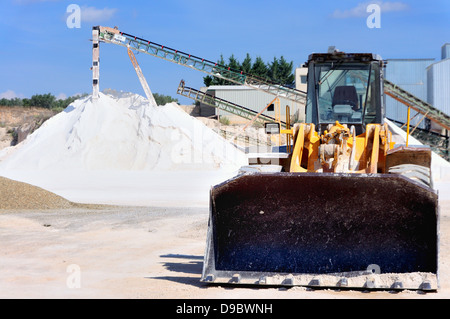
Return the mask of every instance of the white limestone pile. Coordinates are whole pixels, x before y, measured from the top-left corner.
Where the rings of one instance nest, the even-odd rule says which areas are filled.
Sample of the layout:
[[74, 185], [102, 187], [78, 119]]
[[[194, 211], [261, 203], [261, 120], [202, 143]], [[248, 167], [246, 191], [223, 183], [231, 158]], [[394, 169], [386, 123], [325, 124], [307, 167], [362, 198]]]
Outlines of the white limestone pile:
[[41, 170], [160, 170], [180, 170], [215, 169], [223, 167], [245, 165], [247, 160], [244, 153], [199, 121], [183, 111], [173, 102], [162, 106], [150, 105], [147, 99], [137, 94], [112, 91], [101, 92], [99, 99], [95, 100], [90, 96], [75, 101], [63, 111], [47, 121], [24, 141], [17, 146], [3, 150], [0, 154], [0, 169]]

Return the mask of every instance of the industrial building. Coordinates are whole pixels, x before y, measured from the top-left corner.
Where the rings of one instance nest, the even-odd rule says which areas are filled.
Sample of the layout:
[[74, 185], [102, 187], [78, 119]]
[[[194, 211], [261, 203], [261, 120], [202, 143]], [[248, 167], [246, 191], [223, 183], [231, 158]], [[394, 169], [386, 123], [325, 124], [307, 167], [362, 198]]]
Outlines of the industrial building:
[[306, 67], [295, 68], [295, 81], [296, 89], [302, 91], [306, 92], [307, 90], [307, 80], [308, 68]]
[[428, 82], [427, 90], [428, 102], [438, 109], [442, 111], [447, 114], [450, 114], [450, 42], [442, 46], [442, 58], [440, 61], [433, 63], [427, 67], [426, 71], [427, 73], [427, 84]]
[[[264, 114], [285, 122], [287, 111], [290, 114], [291, 122], [303, 121], [305, 112], [304, 105], [281, 97], [275, 101], [275, 96], [269, 93], [245, 86], [233, 85], [223, 85], [221, 86], [211, 86], [207, 88], [203, 88], [207, 95], [237, 104], [237, 105], [259, 112], [264, 110]], [[215, 116], [232, 124], [240, 124], [247, 123], [248, 120], [225, 110], [201, 103], [199, 113], [200, 116]]]
[[[450, 114], [450, 43], [446, 43], [441, 48], [441, 60], [437, 61], [433, 58], [415, 59], [387, 59], [387, 65], [385, 71], [385, 78], [424, 101], [447, 114]], [[389, 97], [386, 97], [386, 117], [392, 120], [403, 123], [407, 122], [407, 109], [405, 105]], [[438, 132], [439, 128], [419, 113], [416, 117], [413, 111], [410, 117], [414, 117], [411, 121], [412, 125], [427, 130], [432, 129]]]
[[[426, 68], [434, 62], [434, 59], [388, 59], [385, 71], [385, 78], [391, 82], [397, 85], [425, 102], [429, 100], [427, 94], [428, 90]], [[386, 118], [403, 123], [406, 123], [407, 119], [407, 107], [402, 103], [387, 96], [386, 99]], [[415, 117], [411, 120], [411, 124], [415, 126], [418, 123], [420, 128], [425, 128], [430, 125], [428, 120], [419, 115]], [[414, 117], [415, 113], [410, 116]]]

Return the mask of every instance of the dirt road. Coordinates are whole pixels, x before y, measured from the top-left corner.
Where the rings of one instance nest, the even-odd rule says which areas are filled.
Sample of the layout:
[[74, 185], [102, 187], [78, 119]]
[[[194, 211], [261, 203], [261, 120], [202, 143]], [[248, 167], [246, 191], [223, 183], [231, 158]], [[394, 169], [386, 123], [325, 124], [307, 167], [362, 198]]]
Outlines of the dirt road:
[[287, 288], [263, 288], [227, 286], [209, 286], [199, 282], [205, 249], [208, 212], [207, 208], [100, 207], [94, 208], [72, 208], [41, 210], [0, 210], [0, 298], [138, 298], [161, 299], [221, 298], [225, 299], [252, 298], [288, 299], [293, 298], [319, 299], [324, 298], [394, 298], [407, 299], [411, 298], [430, 299], [450, 297], [450, 200], [442, 204], [440, 227], [440, 258], [439, 265], [441, 290], [434, 293], [422, 293], [414, 291], [405, 291], [397, 293], [386, 291], [341, 291], [326, 289], [311, 290], [299, 287]]

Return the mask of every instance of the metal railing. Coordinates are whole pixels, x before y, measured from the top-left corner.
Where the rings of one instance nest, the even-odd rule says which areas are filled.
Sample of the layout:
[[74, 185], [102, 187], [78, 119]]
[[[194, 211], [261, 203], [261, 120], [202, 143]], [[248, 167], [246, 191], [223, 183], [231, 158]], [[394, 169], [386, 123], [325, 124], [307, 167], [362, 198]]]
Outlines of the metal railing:
[[437, 109], [430, 104], [422, 100], [396, 85], [388, 80], [384, 80], [384, 92], [389, 96], [402, 103], [423, 115], [427, 118], [446, 129], [450, 131], [450, 117], [445, 113]]
[[[185, 86], [185, 82], [181, 79], [177, 92], [178, 94], [213, 107], [218, 108], [225, 111], [241, 117], [245, 119], [253, 121], [259, 123], [263, 125], [267, 122], [279, 122], [275, 118], [258, 112], [240, 105], [234, 103], [214, 96], [209, 95], [204, 92]], [[286, 126], [286, 122], [280, 121], [280, 125]]]
[[109, 43], [131, 48], [137, 51], [197, 70], [216, 77], [238, 84], [243, 85], [272, 94], [279, 97], [285, 98], [294, 102], [304, 104], [306, 103], [306, 93], [296, 89], [287, 87], [277, 83], [238, 71], [211, 61], [143, 39], [117, 30], [113, 33], [110, 28], [99, 27], [100, 31], [99, 40]]

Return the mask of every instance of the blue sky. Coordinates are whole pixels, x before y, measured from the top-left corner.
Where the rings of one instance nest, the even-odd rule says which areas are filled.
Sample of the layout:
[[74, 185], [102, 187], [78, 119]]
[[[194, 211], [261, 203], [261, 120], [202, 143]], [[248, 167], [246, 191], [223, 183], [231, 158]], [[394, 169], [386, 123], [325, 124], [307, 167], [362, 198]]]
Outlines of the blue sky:
[[[450, 0], [361, 1], [347, 0], [338, 1], [236, 0], [181, 0], [124, 1], [2, 0], [0, 5], [0, 97], [29, 97], [34, 94], [52, 93], [56, 96], [65, 97], [80, 93], [91, 93], [92, 74], [90, 69], [92, 60], [91, 30], [93, 25], [118, 26], [121, 31], [213, 61], [219, 60], [221, 54], [226, 58], [234, 54], [241, 62], [248, 52], [253, 59], [260, 55], [266, 63], [281, 55], [298, 67], [306, 61], [309, 53], [326, 51], [331, 44], [346, 52], [371, 52], [380, 54], [384, 58], [440, 58], [441, 45], [450, 42]], [[186, 80], [186, 85], [196, 88], [202, 87], [205, 74], [147, 55], [136, 55], [152, 92], [172, 96], [189, 105], [192, 101], [176, 94], [176, 90], [181, 79]], [[125, 48], [110, 44], [100, 44], [100, 89], [110, 88], [144, 94]], [[81, 9], [81, 28], [69, 28], [67, 24], [67, 9], [70, 4], [77, 4]], [[378, 4], [380, 11], [380, 28], [368, 28], [367, 19], [371, 13], [366, 10], [370, 3]]]

